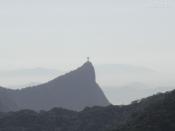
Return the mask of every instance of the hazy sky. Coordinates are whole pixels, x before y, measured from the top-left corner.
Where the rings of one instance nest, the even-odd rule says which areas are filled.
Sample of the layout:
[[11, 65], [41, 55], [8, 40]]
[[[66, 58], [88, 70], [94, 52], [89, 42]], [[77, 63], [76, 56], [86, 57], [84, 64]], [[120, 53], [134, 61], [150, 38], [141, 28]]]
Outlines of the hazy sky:
[[89, 55], [95, 64], [103, 64], [110, 63], [115, 64], [120, 63], [124, 63], [137, 65], [141, 65], [165, 72], [175, 71], [174, 66], [175, 68], [175, 19], [174, 15], [175, 11], [175, 2], [172, 0], [83, 0], [18, 0], [0, 0], [0, 61], [1, 59], [0, 69], [28, 68], [39, 67], [43, 67], [61, 69], [69, 69], [81, 65]]

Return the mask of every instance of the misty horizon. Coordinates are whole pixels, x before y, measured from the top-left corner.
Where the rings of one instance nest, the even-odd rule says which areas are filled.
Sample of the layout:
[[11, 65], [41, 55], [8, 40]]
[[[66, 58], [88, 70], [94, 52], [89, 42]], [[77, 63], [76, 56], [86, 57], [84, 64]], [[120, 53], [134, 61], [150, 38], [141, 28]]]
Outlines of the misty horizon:
[[44, 1], [38, 0], [28, 2], [8, 0], [8, 1], [0, 1], [0, 14], [1, 18], [0, 25], [0, 37], [1, 35], [0, 43], [1, 61], [0, 70], [9, 70], [19, 68], [34, 68], [39, 66], [46, 68], [55, 68], [61, 70], [69, 70], [75, 68], [83, 63], [85, 57], [90, 56], [95, 65], [104, 64], [116, 64], [121, 63], [148, 67], [156, 70], [162, 72], [175, 74], [174, 49], [174, 27], [175, 18], [174, 20], [175, 2], [171, 0], [166, 1], [162, 0], [136, 0], [132, 1], [126, 0], [110, 1], [104, 0], [99, 2], [99, 0], [91, 1], [84, 1], [76, 0], [73, 2], [69, 0], [63, 1], [65, 2], [52, 0], [51, 1], [45, 0]]
[[[97, 81], [103, 90], [113, 103], [119, 103], [118, 98], [122, 103], [127, 103], [133, 100], [148, 96], [161, 91], [167, 91], [171, 89], [175, 86], [174, 77], [175, 79], [175, 61], [173, 57], [175, 54], [174, 50], [175, 46], [174, 42], [175, 24], [174, 14], [175, 8], [175, 2], [171, 0], [133, 0], [132, 2], [128, 0], [120, 0], [116, 1], [106, 0], [83, 1], [77, 0], [73, 1], [69, 0], [64, 1], [48, 0], [33, 0], [29, 2], [24, 2], [20, 0], [13, 1], [10, 0], [6, 1], [0, 1], [0, 14], [1, 18], [0, 25], [0, 50], [1, 54], [0, 57], [1, 61], [0, 68], [0, 85], [8, 88], [17, 89], [44, 83], [75, 69], [84, 63], [88, 55], [95, 67], [97, 77]], [[123, 100], [126, 96], [128, 101]], [[133, 95], [131, 92], [137, 92]], [[124, 94], [119, 98], [120, 94]]]
[[[95, 66], [95, 70], [97, 77], [97, 81], [108, 98], [111, 102], [111, 103], [119, 105], [120, 104], [128, 104], [133, 101], [150, 95], [155, 94], [159, 92], [163, 92], [171, 90], [174, 88], [174, 81], [169, 78], [170, 77], [164, 76], [165, 74], [157, 71], [150, 68], [139, 66], [124, 64], [104, 64], [102, 65], [97, 65]], [[0, 85], [2, 86], [11, 89], [24, 89], [28, 87], [34, 87], [41, 84], [46, 83], [75, 69], [74, 69], [67, 71], [63, 71], [54, 69], [40, 68], [33, 68], [29, 69], [7, 70], [0, 71], [1, 84], [5, 81], [7, 85]]]
[[[146, 84], [151, 85], [157, 86], [163, 84], [163, 85], [169, 82], [169, 83], [168, 87], [174, 85], [172, 77], [175, 75], [173, 73], [169, 73], [161, 72], [155, 69], [147, 67], [135, 65], [127, 64], [101, 64], [99, 65], [94, 65], [95, 67], [98, 78], [97, 79], [100, 83], [101, 85], [106, 86], [123, 86], [125, 85], [139, 82], [142, 83], [142, 82]], [[38, 67], [34, 68], [20, 68], [8, 70], [0, 70], [0, 76], [2, 85], [0, 86], [12, 86], [25, 84], [32, 83], [41, 83], [46, 82], [54, 78], [62, 75], [72, 70], [76, 69], [77, 68], [73, 68], [68, 70], [61, 70], [58, 68], [51, 68]], [[151, 77], [152, 80], [154, 76], [154, 80], [151, 82], [147, 81], [147, 83], [143, 79], [150, 77]], [[131, 76], [128, 75], [134, 75], [132, 76], [138, 77], [130, 81], [126, 80]], [[121, 78], [123, 82], [120, 82], [116, 80]], [[15, 79], [15, 78], [19, 79], [16, 82]], [[143, 77], [144, 78], [139, 79], [139, 77]], [[153, 77], [150, 76], [154, 75], [153, 76]], [[24, 77], [24, 79], [21, 78]], [[164, 77], [162, 76], [165, 75]], [[36, 78], [31, 78], [34, 77]]]

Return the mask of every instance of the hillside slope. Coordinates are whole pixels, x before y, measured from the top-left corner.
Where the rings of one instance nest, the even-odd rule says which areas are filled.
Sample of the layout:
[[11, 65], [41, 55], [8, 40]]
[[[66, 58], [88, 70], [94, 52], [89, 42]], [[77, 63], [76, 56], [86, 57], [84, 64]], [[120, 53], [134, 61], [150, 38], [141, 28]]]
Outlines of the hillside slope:
[[55, 108], [49, 111], [43, 111], [37, 112], [29, 110], [23, 110], [15, 112], [3, 113], [0, 114], [0, 130], [3, 131], [62, 131], [174, 131], [175, 129], [174, 122], [175, 124], [175, 90], [170, 92], [159, 94], [137, 101], [136, 101], [129, 105], [125, 106], [119, 106], [97, 107], [87, 108], [79, 112], [67, 110], [59, 108]]
[[67, 109], [79, 111], [85, 108], [85, 107], [102, 106], [106, 106], [110, 105], [109, 101], [108, 101], [103, 92], [99, 86], [96, 82], [96, 79], [95, 70], [91, 62], [87, 61], [89, 62], [87, 62], [77, 69], [48, 82], [37, 86], [30, 87], [18, 90], [9, 90], [9, 91], [5, 93], [12, 98], [17, 105], [18, 106], [18, 110], [25, 109], [29, 109], [37, 111], [42, 110], [49, 110], [55, 107], [59, 107]]

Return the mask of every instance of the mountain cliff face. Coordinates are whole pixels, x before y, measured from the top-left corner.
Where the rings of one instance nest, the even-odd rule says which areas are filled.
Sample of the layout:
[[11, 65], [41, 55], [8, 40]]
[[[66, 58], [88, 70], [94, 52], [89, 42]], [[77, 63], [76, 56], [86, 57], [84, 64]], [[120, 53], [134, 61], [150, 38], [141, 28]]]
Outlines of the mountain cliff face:
[[9, 95], [13, 98], [16, 103], [18, 107], [18, 109], [30, 109], [38, 111], [39, 110], [48, 110], [55, 107], [59, 107], [67, 109], [74, 110], [78, 111], [84, 109], [85, 107], [100, 106], [105, 106], [110, 105], [104, 94], [96, 82], [95, 70], [91, 62], [86, 62], [84, 65], [79, 68], [64, 75], [56, 78], [55, 79], [43, 84], [36, 86], [19, 90], [15, 90], [10, 92]]

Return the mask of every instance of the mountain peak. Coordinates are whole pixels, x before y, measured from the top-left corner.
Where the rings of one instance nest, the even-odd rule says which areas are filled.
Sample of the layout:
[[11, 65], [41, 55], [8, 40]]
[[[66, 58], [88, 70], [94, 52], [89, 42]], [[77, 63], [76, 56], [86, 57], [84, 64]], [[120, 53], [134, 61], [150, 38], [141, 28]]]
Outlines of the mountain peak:
[[89, 61], [85, 62], [80, 68], [81, 68], [91, 71], [95, 71], [93, 64]]
[[87, 81], [96, 81], [95, 69], [94, 68], [93, 64], [89, 61], [88, 61], [85, 63], [80, 67], [76, 70], [74, 71], [79, 73], [78, 74], [82, 76], [83, 77], [85, 77]]
[[93, 65], [91, 62], [87, 61], [80, 67], [64, 75], [58, 77], [46, 83], [32, 87], [33, 88], [26, 88], [18, 91], [14, 90], [11, 91], [10, 94], [13, 98], [12, 98], [18, 106], [19, 109], [30, 109], [38, 111], [41, 110], [48, 110], [55, 107], [59, 107], [67, 109], [79, 111], [82, 110], [87, 107], [100, 106], [106, 106], [111, 105], [105, 96], [105, 95], [99, 86], [96, 82], [95, 70]]

